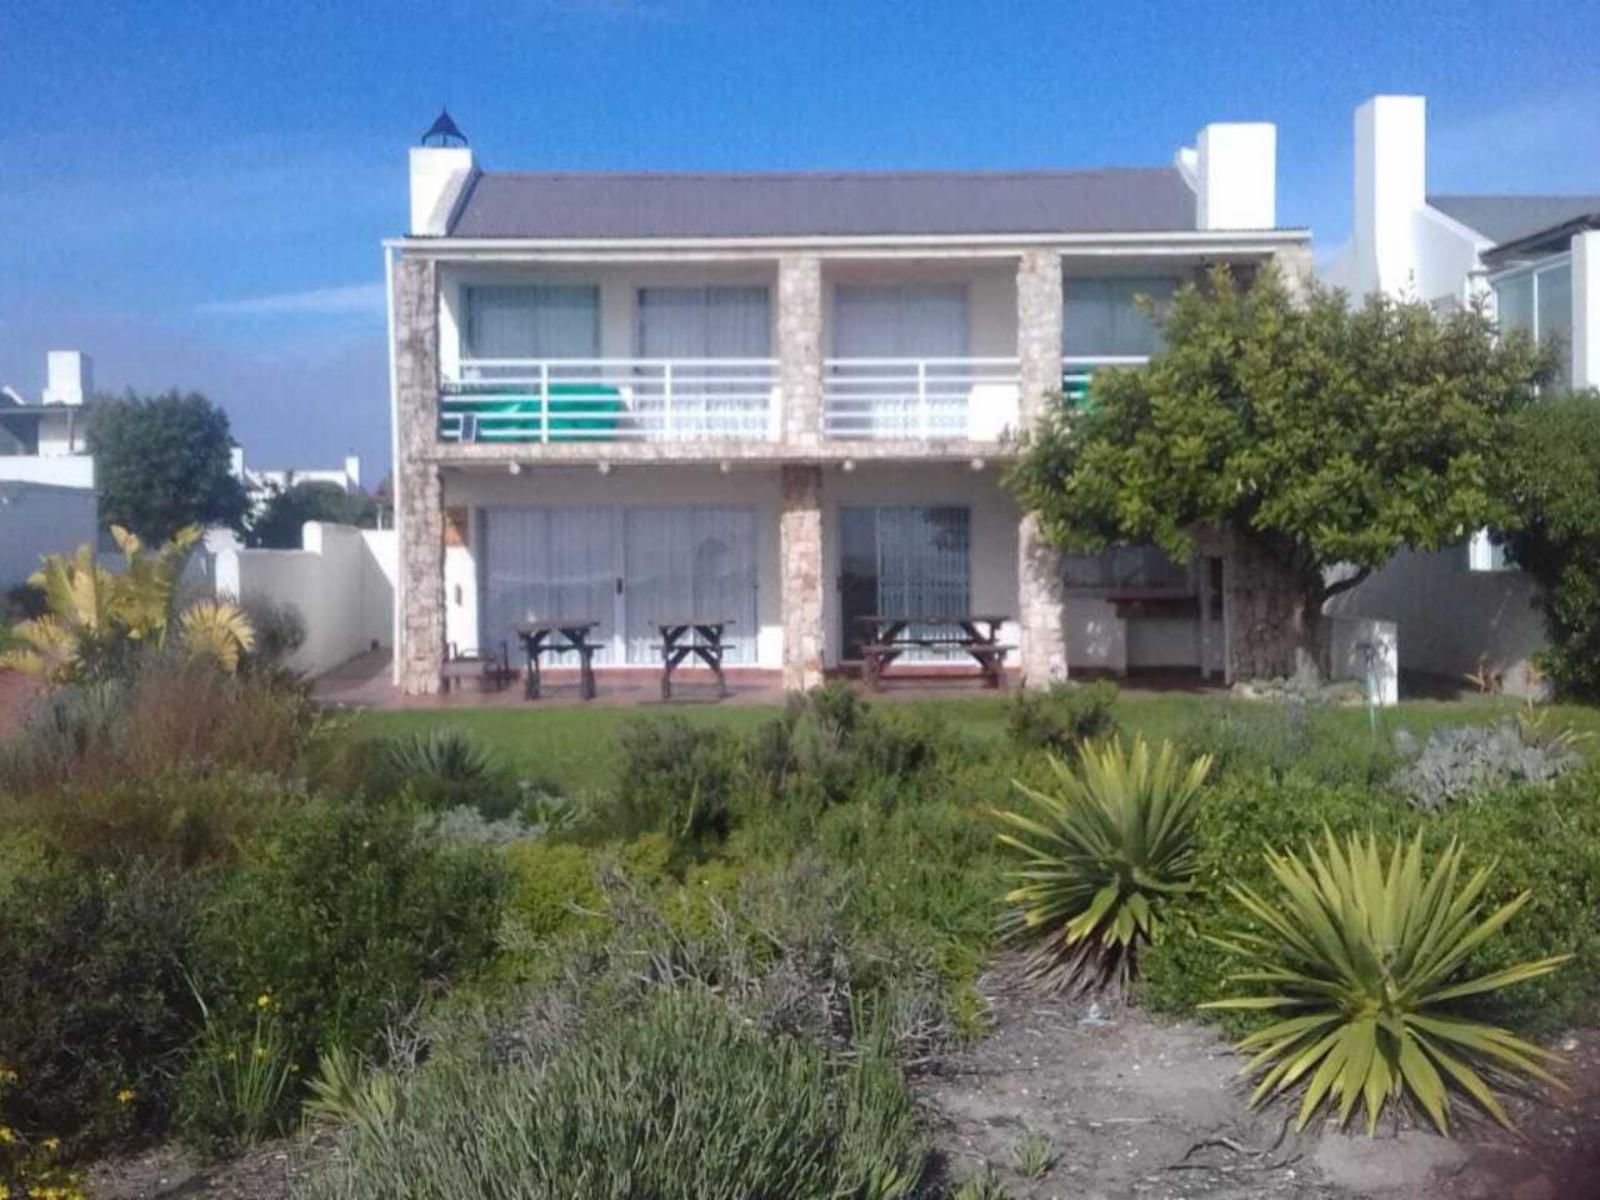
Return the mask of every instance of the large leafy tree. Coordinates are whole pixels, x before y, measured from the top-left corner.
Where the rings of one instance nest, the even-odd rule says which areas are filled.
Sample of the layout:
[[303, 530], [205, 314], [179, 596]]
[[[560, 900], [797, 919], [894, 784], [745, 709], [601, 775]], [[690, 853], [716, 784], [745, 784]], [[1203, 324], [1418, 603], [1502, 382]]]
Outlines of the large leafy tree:
[[377, 520], [377, 505], [372, 498], [361, 492], [349, 492], [334, 483], [318, 480], [295, 483], [273, 492], [250, 523], [246, 538], [249, 546], [276, 549], [299, 549], [302, 543], [302, 526], [309, 521], [327, 522], [371, 528]]
[[125, 527], [150, 544], [166, 542], [188, 525], [241, 527], [248, 507], [243, 485], [232, 475], [230, 426], [226, 414], [202, 395], [172, 391], [152, 397], [128, 396], [96, 401], [89, 428], [89, 448], [94, 457], [102, 525]]
[[1518, 417], [1510, 442], [1508, 488], [1514, 509], [1508, 540], [1513, 561], [1533, 578], [1550, 643], [1540, 658], [1558, 694], [1578, 699], [1600, 700], [1600, 393], [1590, 391], [1531, 406]]
[[1250, 629], [1266, 643], [1246, 655], [1260, 674], [1291, 674], [1326, 667], [1321, 610], [1326, 599], [1359, 583], [1402, 548], [1438, 549], [1508, 517], [1502, 468], [1508, 419], [1528, 402], [1548, 366], [1544, 355], [1522, 334], [1499, 337], [1480, 308], [1438, 314], [1424, 304], [1373, 296], [1353, 309], [1342, 293], [1314, 286], [1294, 296], [1274, 269], [1264, 270], [1248, 288], [1219, 266], [1201, 286], [1181, 289], [1163, 322], [1166, 347], [1143, 368], [1097, 372], [1087, 403], [1075, 411], [1053, 405], [1031, 437], [1010, 481], [1023, 506], [1038, 514], [1045, 534], [1062, 547], [1095, 551], [1115, 542], [1153, 542], [1177, 558], [1187, 558], [1200, 531], [1220, 531], [1236, 564], [1248, 558], [1289, 602]]

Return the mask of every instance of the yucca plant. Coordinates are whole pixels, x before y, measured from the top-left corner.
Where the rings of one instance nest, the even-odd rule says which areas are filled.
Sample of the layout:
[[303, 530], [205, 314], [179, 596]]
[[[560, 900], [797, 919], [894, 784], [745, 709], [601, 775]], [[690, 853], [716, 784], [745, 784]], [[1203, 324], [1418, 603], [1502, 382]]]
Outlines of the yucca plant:
[[450, 784], [472, 784], [486, 780], [494, 769], [492, 758], [482, 745], [462, 730], [441, 726], [389, 744], [385, 751], [390, 767], [403, 778], [424, 778]]
[[1112, 985], [1125, 986], [1135, 972], [1138, 948], [1159, 936], [1162, 909], [1170, 899], [1191, 890], [1197, 869], [1196, 807], [1212, 761], [1207, 755], [1189, 763], [1166, 741], [1154, 753], [1141, 737], [1125, 751], [1120, 739], [1084, 746], [1076, 765], [1051, 759], [1058, 786], [1053, 794], [1015, 784], [1032, 803], [1035, 812], [997, 811], [995, 815], [1011, 828], [999, 839], [1022, 855], [1023, 865], [1008, 873], [1019, 884], [1004, 897], [1014, 908], [1005, 921], [1009, 937], [1030, 947], [1025, 969], [1031, 979], [1059, 991], [1081, 992]]
[[1559, 1083], [1546, 1068], [1557, 1056], [1498, 1027], [1461, 1014], [1457, 1002], [1551, 973], [1571, 955], [1554, 956], [1468, 978], [1467, 960], [1531, 900], [1526, 891], [1485, 917], [1483, 899], [1493, 868], [1479, 868], [1463, 881], [1463, 852], [1454, 840], [1430, 868], [1419, 835], [1407, 845], [1396, 841], [1385, 858], [1373, 836], [1352, 835], [1342, 844], [1325, 830], [1325, 848], [1308, 845], [1306, 856], [1268, 851], [1267, 862], [1284, 895], [1274, 904], [1246, 886], [1229, 887], [1238, 902], [1265, 930], [1209, 940], [1246, 958], [1250, 969], [1230, 977], [1236, 982], [1267, 986], [1263, 994], [1212, 1001], [1202, 1008], [1291, 1012], [1240, 1040], [1236, 1049], [1250, 1056], [1243, 1073], [1260, 1076], [1251, 1105], [1303, 1086], [1297, 1125], [1301, 1129], [1322, 1106], [1336, 1107], [1341, 1128], [1362, 1102], [1370, 1135], [1386, 1106], [1415, 1102], [1449, 1135], [1452, 1094], [1464, 1093], [1504, 1125], [1510, 1122], [1495, 1090], [1532, 1079]]

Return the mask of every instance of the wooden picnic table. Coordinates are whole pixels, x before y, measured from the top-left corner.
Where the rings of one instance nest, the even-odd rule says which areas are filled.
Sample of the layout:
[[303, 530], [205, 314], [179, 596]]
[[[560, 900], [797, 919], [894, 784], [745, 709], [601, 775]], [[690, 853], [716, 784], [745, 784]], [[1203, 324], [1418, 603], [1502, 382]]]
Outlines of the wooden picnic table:
[[583, 699], [588, 700], [595, 698], [596, 690], [592, 661], [594, 652], [602, 647], [589, 639], [589, 633], [600, 625], [599, 621], [558, 618], [521, 623], [514, 630], [523, 647], [526, 663], [525, 698], [531, 700], [541, 696], [541, 660], [544, 656], [577, 653], [580, 661], [580, 691]]
[[1002, 681], [1005, 657], [1013, 647], [999, 643], [1000, 629], [1009, 618], [1003, 615], [974, 614], [959, 616], [891, 615], [866, 615], [856, 619], [866, 630], [862, 648], [865, 680], [870, 690], [881, 690], [883, 671], [910, 648], [953, 648], [962, 650], [977, 661], [985, 687], [998, 688]]
[[661, 696], [664, 701], [671, 699], [671, 680], [673, 672], [689, 657], [696, 657], [706, 664], [715, 675], [719, 697], [726, 698], [729, 694], [723, 670], [723, 659], [726, 649], [723, 632], [734, 621], [727, 619], [658, 620], [657, 625], [661, 638], [660, 647], [663, 657], [663, 670], [661, 680]]

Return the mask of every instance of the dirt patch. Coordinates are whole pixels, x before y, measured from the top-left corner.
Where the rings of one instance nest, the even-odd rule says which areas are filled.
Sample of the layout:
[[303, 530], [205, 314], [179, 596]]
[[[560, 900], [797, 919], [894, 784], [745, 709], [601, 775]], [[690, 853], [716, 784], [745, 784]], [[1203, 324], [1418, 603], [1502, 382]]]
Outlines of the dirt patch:
[[287, 1200], [293, 1183], [317, 1159], [330, 1152], [325, 1139], [271, 1142], [236, 1158], [218, 1162], [204, 1162], [179, 1147], [165, 1146], [141, 1154], [97, 1163], [88, 1174], [86, 1191], [95, 1200], [189, 1200], [196, 1197], [211, 1200]]
[[[1296, 1135], [1281, 1104], [1252, 1113], [1238, 1075], [1239, 1060], [1214, 1030], [1194, 1023], [1161, 1021], [1135, 1009], [1047, 999], [993, 976], [983, 986], [994, 1007], [995, 1033], [949, 1059], [917, 1086], [932, 1115], [944, 1173], [956, 1181], [989, 1169], [1014, 1197], [1093, 1200], [1288, 1197], [1313, 1200], [1596, 1200], [1600, 1112], [1600, 1032], [1577, 1039], [1569, 1076], [1586, 1079], [1566, 1104], [1521, 1101], [1515, 1115], [1524, 1136], [1475, 1127], [1459, 1141], [1447, 1141], [1418, 1128], [1383, 1128], [1375, 1139], [1316, 1126]], [[1037, 1178], [1026, 1177], [1021, 1160], [1028, 1139], [1048, 1142], [1056, 1163]]]

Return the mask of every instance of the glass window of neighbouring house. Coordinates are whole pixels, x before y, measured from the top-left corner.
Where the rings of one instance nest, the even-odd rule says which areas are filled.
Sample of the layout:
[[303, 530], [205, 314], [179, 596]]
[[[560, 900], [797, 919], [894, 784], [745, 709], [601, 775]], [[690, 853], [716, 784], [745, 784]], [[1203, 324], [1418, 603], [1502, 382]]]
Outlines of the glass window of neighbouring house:
[[1495, 285], [1498, 324], [1502, 330], [1521, 329], [1531, 334], [1535, 332], [1534, 315], [1533, 273], [1525, 273], [1497, 281]]
[[1572, 330], [1572, 277], [1570, 263], [1538, 272], [1536, 284], [1537, 334], [1541, 342], [1554, 345], [1558, 352], [1557, 384], [1564, 388], [1570, 385]]
[[1082, 358], [1154, 355], [1161, 347], [1161, 332], [1137, 301], [1140, 296], [1148, 297], [1160, 311], [1170, 304], [1180, 282], [1168, 277], [1129, 277], [1105, 278], [1069, 277], [1064, 283], [1063, 346], [1066, 356]]
[[591, 285], [503, 285], [466, 287], [463, 356], [468, 359], [517, 359], [596, 358], [599, 353], [599, 288]]

